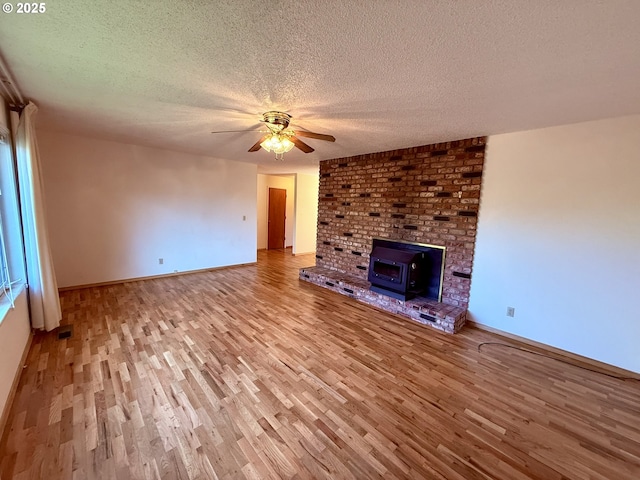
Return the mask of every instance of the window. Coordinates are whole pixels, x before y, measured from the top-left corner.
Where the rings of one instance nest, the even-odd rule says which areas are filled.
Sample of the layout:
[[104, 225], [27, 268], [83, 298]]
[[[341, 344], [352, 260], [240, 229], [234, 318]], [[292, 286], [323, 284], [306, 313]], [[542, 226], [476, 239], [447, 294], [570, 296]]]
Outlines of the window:
[[[18, 294], [25, 283], [25, 275], [22, 240], [20, 220], [18, 206], [15, 171], [11, 144], [8, 130], [0, 124], [0, 306], [12, 305], [14, 296]], [[4, 307], [0, 313], [0, 322], [4, 316]]]
[[12, 286], [8, 268], [3, 230], [2, 217], [0, 212], [0, 297], [6, 296], [13, 306], [13, 297]]

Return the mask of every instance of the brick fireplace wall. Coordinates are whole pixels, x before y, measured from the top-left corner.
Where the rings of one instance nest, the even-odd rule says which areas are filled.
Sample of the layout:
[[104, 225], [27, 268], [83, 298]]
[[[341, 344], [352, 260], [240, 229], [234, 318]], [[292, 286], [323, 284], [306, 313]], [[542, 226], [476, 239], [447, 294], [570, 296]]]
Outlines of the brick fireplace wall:
[[320, 182], [316, 266], [348, 274], [366, 281], [372, 241], [373, 237], [446, 246], [446, 252], [442, 302], [466, 309], [468, 305], [485, 148], [486, 136], [469, 139], [330, 160], [320, 162]]

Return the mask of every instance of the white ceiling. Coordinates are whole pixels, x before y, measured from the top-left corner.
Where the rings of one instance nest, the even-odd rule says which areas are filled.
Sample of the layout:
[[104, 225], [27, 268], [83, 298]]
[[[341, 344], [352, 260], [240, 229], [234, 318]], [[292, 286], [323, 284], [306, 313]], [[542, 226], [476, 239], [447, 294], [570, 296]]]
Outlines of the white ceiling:
[[[22, 91], [40, 107], [39, 122], [44, 128], [260, 164], [263, 172], [291, 172], [315, 166], [319, 160], [476, 136], [508, 132], [609, 117], [640, 113], [640, 1], [634, 0], [430, 0], [322, 0], [131, 1], [47, 0], [45, 14], [0, 14], [0, 49]], [[262, 111], [280, 109], [293, 115], [293, 123], [312, 131], [336, 135], [336, 144], [308, 139], [317, 152], [306, 155], [294, 149], [281, 164], [265, 151], [246, 153], [261, 133], [209, 134], [213, 130], [258, 129]]]

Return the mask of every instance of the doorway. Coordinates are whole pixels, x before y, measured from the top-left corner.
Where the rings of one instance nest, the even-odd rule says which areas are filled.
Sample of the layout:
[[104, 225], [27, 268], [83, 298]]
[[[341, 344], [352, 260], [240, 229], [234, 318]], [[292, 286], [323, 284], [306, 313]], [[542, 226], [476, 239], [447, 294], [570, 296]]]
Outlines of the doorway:
[[268, 221], [268, 249], [285, 249], [285, 233], [286, 211], [286, 190], [277, 188], [269, 188]]

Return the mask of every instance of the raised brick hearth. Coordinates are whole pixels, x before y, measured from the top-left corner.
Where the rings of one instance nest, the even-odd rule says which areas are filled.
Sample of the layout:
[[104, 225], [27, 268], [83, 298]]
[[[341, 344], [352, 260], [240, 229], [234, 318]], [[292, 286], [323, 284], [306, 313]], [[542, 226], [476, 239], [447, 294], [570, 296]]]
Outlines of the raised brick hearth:
[[[457, 331], [464, 323], [468, 305], [486, 137], [456, 141], [324, 161], [320, 162], [320, 178], [316, 267], [301, 270], [300, 278], [351, 296], [362, 301], [449, 332]], [[419, 300], [404, 302], [368, 291], [367, 273], [372, 244], [374, 237], [400, 241], [445, 246], [446, 250], [441, 303]]]
[[300, 278], [338, 293], [349, 296], [365, 303], [392, 313], [403, 315], [423, 324], [428, 325], [448, 333], [455, 333], [463, 326], [466, 320], [466, 308], [453, 306], [438, 302], [418, 298], [406, 301], [398, 300], [382, 294], [370, 291], [368, 282], [349, 275], [320, 267], [309, 267], [300, 270]]

